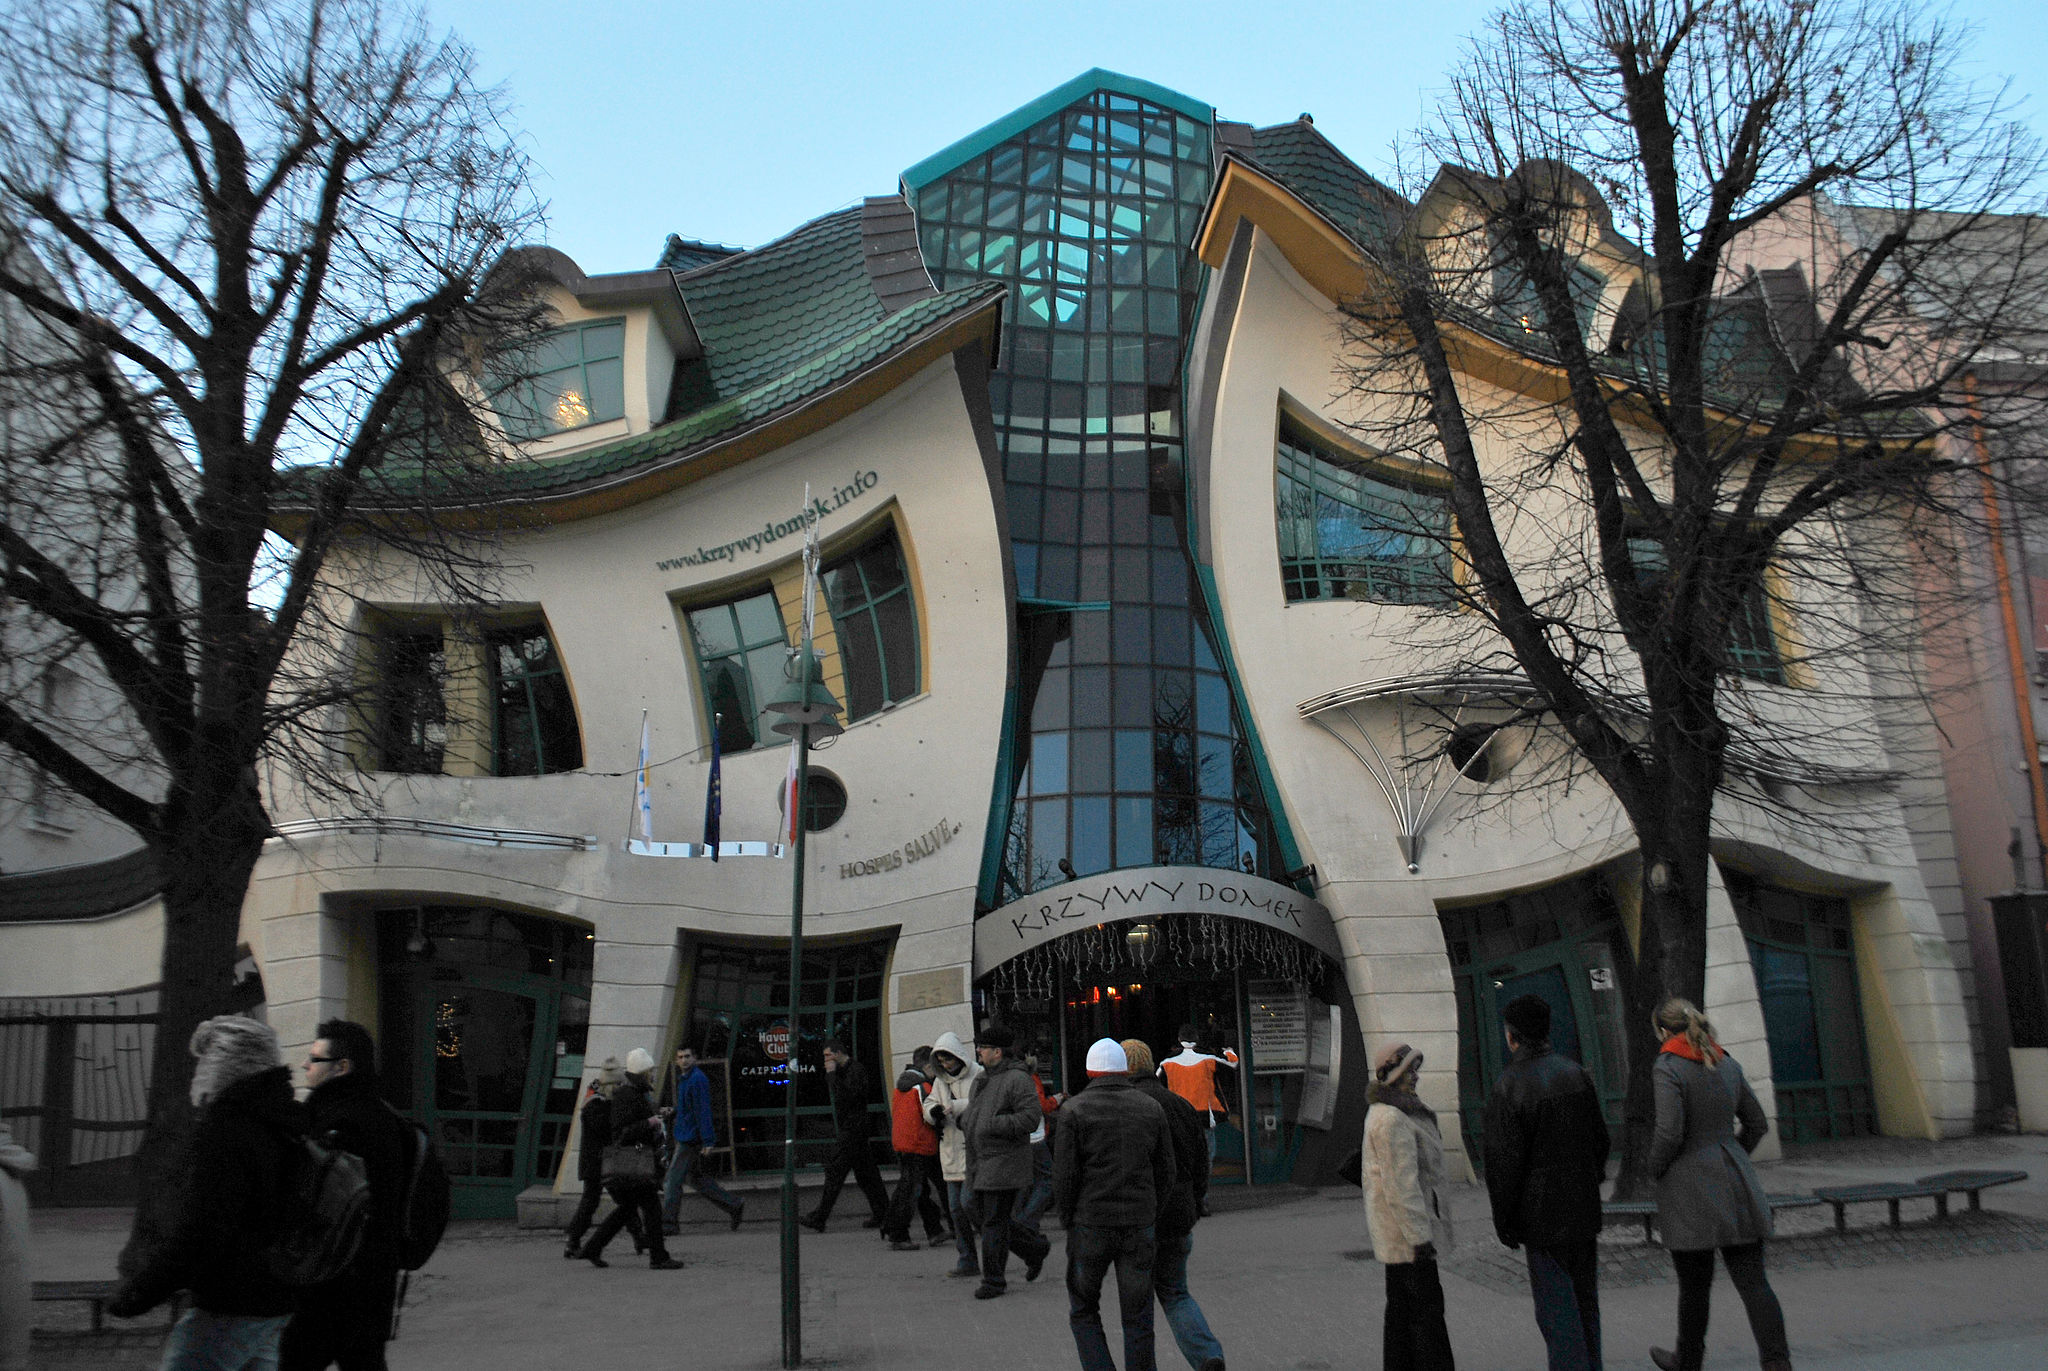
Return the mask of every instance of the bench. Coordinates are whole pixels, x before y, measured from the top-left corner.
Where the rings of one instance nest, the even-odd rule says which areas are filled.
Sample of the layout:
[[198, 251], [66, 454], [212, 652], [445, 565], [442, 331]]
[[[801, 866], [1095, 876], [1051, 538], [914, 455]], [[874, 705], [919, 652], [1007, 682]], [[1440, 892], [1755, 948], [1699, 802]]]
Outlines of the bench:
[[1837, 1232], [1846, 1232], [1846, 1208], [1851, 1204], [1882, 1201], [1888, 1205], [1890, 1227], [1897, 1229], [1901, 1227], [1900, 1204], [1904, 1199], [1923, 1198], [1937, 1198], [1945, 1214], [1946, 1193], [1924, 1185], [1889, 1182], [1879, 1182], [1848, 1186], [1816, 1188], [1813, 1192], [1817, 1199], [1833, 1207]]
[[[1603, 1202], [1602, 1209], [1604, 1219], [1641, 1218], [1643, 1225], [1645, 1243], [1653, 1241], [1653, 1227], [1657, 1214], [1657, 1202], [1650, 1200], [1614, 1200]], [[1769, 1194], [1766, 1198], [1774, 1215], [1780, 1210], [1813, 1207], [1822, 1202], [1816, 1196], [1801, 1194]]]
[[90, 1325], [93, 1332], [102, 1331], [106, 1304], [115, 1296], [119, 1282], [110, 1280], [56, 1281], [37, 1280], [33, 1284], [33, 1300], [39, 1302], [46, 1301], [87, 1303], [90, 1308]]
[[1935, 1191], [1938, 1216], [1947, 1218], [1949, 1196], [1953, 1193], [1962, 1193], [1968, 1196], [1968, 1210], [1981, 1211], [1981, 1192], [1987, 1188], [2026, 1181], [2030, 1173], [2018, 1170], [1982, 1170], [1962, 1169], [1942, 1172], [1916, 1178], [1914, 1185]]

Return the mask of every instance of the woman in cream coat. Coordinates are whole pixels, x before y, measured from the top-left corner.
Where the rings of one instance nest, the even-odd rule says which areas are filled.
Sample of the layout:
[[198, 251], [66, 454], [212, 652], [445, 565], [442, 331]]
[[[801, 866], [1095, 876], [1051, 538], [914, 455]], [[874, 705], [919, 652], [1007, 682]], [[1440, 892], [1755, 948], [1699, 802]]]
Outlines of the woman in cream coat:
[[1442, 1193], [1445, 1182], [1444, 1152], [1436, 1117], [1415, 1094], [1424, 1055], [1405, 1044], [1395, 1044], [1380, 1055], [1369, 1091], [1361, 1169], [1368, 1226], [1374, 1251], [1386, 1271], [1386, 1305], [1383, 1335], [1384, 1371], [1452, 1371], [1454, 1362], [1447, 1332], [1438, 1260], [1451, 1251], [1453, 1241], [1448, 1205]]

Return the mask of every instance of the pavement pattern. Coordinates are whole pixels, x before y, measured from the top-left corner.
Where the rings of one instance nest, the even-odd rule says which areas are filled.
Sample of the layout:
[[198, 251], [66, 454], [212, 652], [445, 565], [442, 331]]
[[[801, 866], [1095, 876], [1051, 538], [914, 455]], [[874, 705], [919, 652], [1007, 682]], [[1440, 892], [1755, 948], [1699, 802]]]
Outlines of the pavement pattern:
[[[1838, 1238], [1826, 1210], [1797, 1212], [1798, 1227], [1773, 1244], [1770, 1261], [1801, 1371], [2039, 1371], [2048, 1365], [2048, 1138], [2007, 1137], [1934, 1144], [1871, 1143], [1806, 1150], [1763, 1169], [1773, 1192], [1855, 1180], [1901, 1179], [1950, 1166], [2010, 1165], [2031, 1171], [2033, 1181], [1986, 1195], [1987, 1212], [1938, 1221], [1910, 1210], [1899, 1233], [1886, 1227], [1882, 1205], [1852, 1212], [1852, 1232]], [[766, 1203], [734, 1234], [706, 1213], [672, 1244], [688, 1269], [653, 1273], [620, 1242], [607, 1271], [562, 1259], [558, 1234], [487, 1223], [459, 1223], [415, 1285], [389, 1363], [398, 1371], [502, 1371], [572, 1365], [766, 1369], [779, 1366], [778, 1238]], [[970, 1281], [948, 1279], [951, 1248], [893, 1254], [849, 1213], [822, 1237], [803, 1236], [805, 1366], [948, 1371], [1067, 1371], [1074, 1366], [1059, 1237], [1043, 1278], [1028, 1285], [1014, 1262], [1005, 1298], [975, 1302]], [[1379, 1366], [1383, 1271], [1369, 1256], [1358, 1191], [1336, 1186], [1319, 1192], [1285, 1192], [1280, 1204], [1222, 1212], [1198, 1226], [1189, 1280], [1235, 1371], [1328, 1371]], [[1493, 1242], [1482, 1190], [1456, 1187], [1458, 1246], [1444, 1276], [1452, 1339], [1462, 1371], [1541, 1371], [1545, 1363], [1518, 1255]], [[1676, 1292], [1667, 1257], [1629, 1224], [1603, 1242], [1603, 1316], [1609, 1368], [1648, 1367], [1647, 1347], [1672, 1342]], [[106, 1274], [126, 1223], [120, 1211], [49, 1211], [36, 1214], [40, 1276], [78, 1278]], [[127, 1327], [95, 1337], [40, 1311], [33, 1366], [124, 1370], [155, 1365], [162, 1333]], [[1709, 1371], [1755, 1367], [1755, 1352], [1725, 1276], [1717, 1288]], [[1159, 1319], [1161, 1367], [1184, 1365]], [[1119, 1346], [1113, 1298], [1104, 1301], [1112, 1346]]]

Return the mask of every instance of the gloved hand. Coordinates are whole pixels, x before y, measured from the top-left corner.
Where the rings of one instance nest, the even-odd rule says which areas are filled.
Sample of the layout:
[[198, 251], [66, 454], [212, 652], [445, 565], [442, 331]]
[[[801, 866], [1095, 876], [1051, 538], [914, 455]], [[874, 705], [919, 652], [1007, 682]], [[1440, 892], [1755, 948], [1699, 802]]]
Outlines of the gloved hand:
[[148, 1312], [158, 1301], [144, 1299], [132, 1285], [124, 1284], [108, 1302], [106, 1307], [109, 1314], [119, 1318], [132, 1319]]
[[1415, 1261], [1434, 1261], [1436, 1257], [1436, 1251], [1433, 1242], [1424, 1242], [1415, 1247]]

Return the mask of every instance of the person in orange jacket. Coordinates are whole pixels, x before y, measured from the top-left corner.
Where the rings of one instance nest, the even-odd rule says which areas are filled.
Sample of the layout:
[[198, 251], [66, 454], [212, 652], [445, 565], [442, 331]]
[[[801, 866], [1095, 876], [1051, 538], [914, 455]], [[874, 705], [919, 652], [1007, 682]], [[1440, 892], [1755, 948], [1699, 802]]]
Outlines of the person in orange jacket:
[[[1216, 1071], [1219, 1066], [1237, 1067], [1240, 1058], [1226, 1046], [1221, 1057], [1199, 1052], [1196, 1048], [1197, 1032], [1192, 1024], [1182, 1024], [1178, 1036], [1182, 1052], [1160, 1063], [1159, 1072], [1169, 1089], [1192, 1105], [1204, 1117], [1208, 1158], [1213, 1168], [1216, 1150], [1216, 1124], [1219, 1117], [1228, 1118], [1231, 1112], [1229, 1101], [1216, 1084]], [[1200, 1210], [1204, 1216], [1209, 1212], [1205, 1202]]]
[[939, 1212], [926, 1187], [937, 1179], [940, 1130], [923, 1116], [923, 1107], [930, 1090], [932, 1049], [921, 1045], [896, 1081], [892, 1102], [892, 1143], [899, 1162], [899, 1180], [884, 1217], [882, 1236], [896, 1252], [920, 1250], [920, 1245], [909, 1238], [909, 1225], [913, 1209], [921, 1217], [929, 1246], [938, 1247], [949, 1239]]

